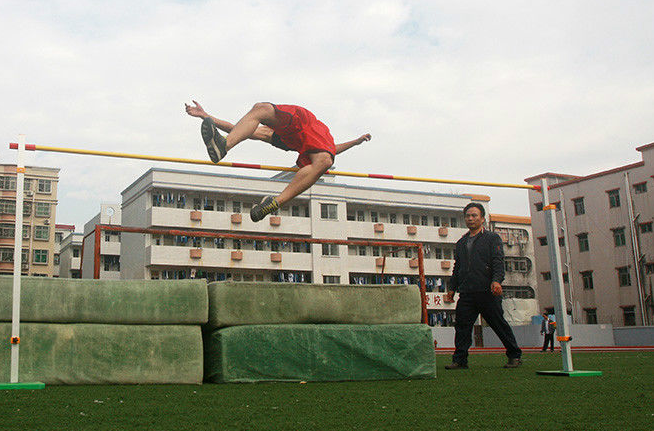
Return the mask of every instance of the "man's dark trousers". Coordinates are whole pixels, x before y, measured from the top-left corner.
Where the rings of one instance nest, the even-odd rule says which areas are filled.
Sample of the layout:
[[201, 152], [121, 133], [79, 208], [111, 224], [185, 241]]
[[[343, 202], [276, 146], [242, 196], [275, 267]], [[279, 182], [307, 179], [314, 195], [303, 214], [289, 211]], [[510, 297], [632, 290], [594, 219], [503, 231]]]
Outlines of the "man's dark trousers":
[[472, 343], [472, 331], [474, 323], [480, 313], [485, 320], [497, 335], [506, 349], [506, 354], [509, 359], [517, 358], [521, 358], [521, 350], [518, 346], [511, 328], [507, 321], [504, 319], [500, 296], [495, 296], [489, 291], [485, 292], [468, 292], [460, 294], [456, 307], [455, 342], [455, 352], [453, 356], [453, 362], [463, 365], [467, 365], [468, 351]]
[[547, 350], [548, 343], [550, 346], [550, 350], [554, 352], [554, 333], [545, 333], [544, 336], [544, 343], [542, 348], [542, 352]]

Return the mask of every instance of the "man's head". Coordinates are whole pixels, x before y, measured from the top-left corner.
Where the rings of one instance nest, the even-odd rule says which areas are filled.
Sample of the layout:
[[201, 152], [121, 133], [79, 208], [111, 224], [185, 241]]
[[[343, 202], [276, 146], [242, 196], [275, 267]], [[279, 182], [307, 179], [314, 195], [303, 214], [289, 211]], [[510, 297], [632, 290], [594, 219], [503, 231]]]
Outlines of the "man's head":
[[470, 231], [477, 231], [482, 227], [485, 222], [485, 209], [481, 204], [473, 202], [466, 205], [463, 211], [466, 225]]

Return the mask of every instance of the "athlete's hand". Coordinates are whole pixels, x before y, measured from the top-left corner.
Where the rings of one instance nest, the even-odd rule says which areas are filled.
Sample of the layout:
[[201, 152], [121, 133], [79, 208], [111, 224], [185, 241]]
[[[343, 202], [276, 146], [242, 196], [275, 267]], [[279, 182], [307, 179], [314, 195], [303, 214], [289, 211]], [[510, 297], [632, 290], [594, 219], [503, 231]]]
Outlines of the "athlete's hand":
[[491, 285], [491, 291], [494, 296], [501, 296], [502, 294], [502, 287], [500, 283], [498, 282], [492, 282]]
[[368, 133], [363, 135], [358, 138], [359, 143], [364, 143], [362, 142], [370, 141], [371, 139], [371, 134]]
[[454, 298], [455, 292], [453, 291], [448, 291], [443, 300], [446, 303], [452, 303], [454, 302]]
[[185, 103], [185, 109], [187, 114], [194, 117], [205, 118], [209, 116], [199, 103], [193, 100], [192, 102], [196, 105], [195, 106], [191, 106], [191, 105]]

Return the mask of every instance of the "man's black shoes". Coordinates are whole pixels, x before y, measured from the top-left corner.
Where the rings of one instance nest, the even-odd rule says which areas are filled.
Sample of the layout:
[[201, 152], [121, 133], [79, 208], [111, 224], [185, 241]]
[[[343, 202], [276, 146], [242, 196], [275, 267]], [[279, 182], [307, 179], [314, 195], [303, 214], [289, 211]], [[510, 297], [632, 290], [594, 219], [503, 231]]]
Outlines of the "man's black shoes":
[[507, 364], [504, 365], [504, 368], [517, 368], [521, 366], [522, 364], [522, 360], [519, 358], [509, 358]]
[[250, 214], [252, 222], [257, 222], [263, 219], [267, 215], [279, 209], [279, 204], [273, 196], [266, 196], [262, 201], [262, 202], [252, 207]]
[[468, 369], [468, 365], [466, 364], [462, 364], [455, 362], [450, 363], [452, 364], [446, 365], [445, 364], [445, 369], [449, 370]]

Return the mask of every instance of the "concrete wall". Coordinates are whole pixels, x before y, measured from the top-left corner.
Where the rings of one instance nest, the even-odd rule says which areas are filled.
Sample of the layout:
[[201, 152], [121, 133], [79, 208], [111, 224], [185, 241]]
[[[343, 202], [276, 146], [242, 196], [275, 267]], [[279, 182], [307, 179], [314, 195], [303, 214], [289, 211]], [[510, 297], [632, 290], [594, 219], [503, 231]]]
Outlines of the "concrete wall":
[[435, 342], [435, 347], [440, 348], [452, 348], [455, 346], [454, 343], [455, 327], [431, 327], [432, 335]]
[[615, 340], [615, 345], [620, 346], [654, 346], [654, 326], [647, 326], [645, 327], [618, 327], [613, 329], [613, 332]]
[[[583, 324], [576, 324], [571, 326], [572, 346], [611, 346], [615, 345], [612, 325], [608, 324], [587, 325]], [[513, 326], [512, 328], [519, 346], [524, 347], [542, 347], [543, 343], [543, 337], [540, 333], [540, 325], [526, 325], [522, 326]], [[483, 333], [484, 347], [502, 347], [502, 344], [490, 327], [483, 327]], [[560, 346], [555, 336], [554, 346]]]

